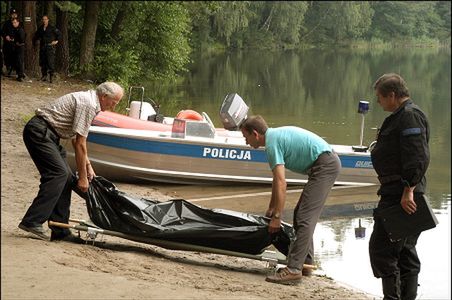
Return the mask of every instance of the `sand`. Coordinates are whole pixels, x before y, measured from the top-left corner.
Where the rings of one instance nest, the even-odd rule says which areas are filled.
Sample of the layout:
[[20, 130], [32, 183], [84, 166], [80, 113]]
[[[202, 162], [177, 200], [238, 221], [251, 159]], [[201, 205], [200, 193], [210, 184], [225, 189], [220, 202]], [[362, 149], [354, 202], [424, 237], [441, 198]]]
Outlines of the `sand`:
[[[26, 120], [32, 116], [35, 108], [69, 92], [90, 89], [89, 83], [72, 80], [65, 81], [61, 80], [53, 84], [37, 81], [18, 82], [11, 78], [2, 77], [1, 90], [1, 299], [248, 299], [372, 299], [370, 296], [339, 283], [324, 275], [305, 276], [300, 286], [284, 286], [266, 282], [265, 277], [272, 269], [263, 261], [205, 253], [167, 250], [159, 247], [109, 236], [103, 237], [103, 242], [97, 245], [45, 241], [34, 238], [29, 234], [16, 228], [38, 190], [40, 176], [22, 142], [22, 130]], [[139, 196], [156, 198], [163, 201], [169, 198], [168, 193], [163, 193], [143, 185], [116, 183], [119, 189]], [[89, 219], [84, 201], [73, 193], [70, 218]]]

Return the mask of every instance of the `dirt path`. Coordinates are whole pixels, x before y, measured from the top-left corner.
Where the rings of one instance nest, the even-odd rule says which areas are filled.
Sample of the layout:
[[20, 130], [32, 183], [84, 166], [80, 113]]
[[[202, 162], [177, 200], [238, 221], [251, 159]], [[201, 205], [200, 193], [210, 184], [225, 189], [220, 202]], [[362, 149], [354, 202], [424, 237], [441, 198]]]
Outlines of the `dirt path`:
[[[104, 238], [105, 243], [99, 246], [49, 242], [35, 239], [16, 227], [38, 190], [39, 175], [23, 144], [22, 131], [25, 122], [33, 113], [35, 108], [69, 92], [84, 90], [91, 87], [85, 83], [72, 81], [50, 84], [37, 81], [29, 82], [17, 82], [10, 78], [3, 77], [1, 84], [1, 265], [1, 299], [8, 299], [279, 299], [370, 299], [364, 294], [347, 288], [322, 275], [305, 278], [301, 286], [282, 286], [265, 282], [265, 275], [269, 270], [264, 262], [240, 258], [184, 251], [173, 251], [109, 236]], [[162, 200], [169, 199], [164, 194], [141, 185], [116, 184], [121, 190], [145, 197], [155, 197]], [[72, 200], [71, 218], [88, 219], [85, 202], [74, 193]]]

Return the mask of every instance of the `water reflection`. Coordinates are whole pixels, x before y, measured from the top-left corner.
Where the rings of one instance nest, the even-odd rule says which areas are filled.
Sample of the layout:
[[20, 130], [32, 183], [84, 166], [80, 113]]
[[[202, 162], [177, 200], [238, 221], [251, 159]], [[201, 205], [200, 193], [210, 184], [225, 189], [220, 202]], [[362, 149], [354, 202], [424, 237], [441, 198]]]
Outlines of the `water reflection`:
[[[423, 109], [429, 119], [431, 127], [430, 153], [431, 159], [427, 175], [427, 194], [440, 223], [436, 229], [424, 232], [419, 240], [418, 250], [422, 265], [419, 293], [421, 299], [450, 299], [450, 203], [451, 161], [450, 156], [451, 116], [451, 62], [450, 49], [421, 49], [392, 48], [372, 50], [317, 50], [272, 52], [268, 51], [227, 53], [218, 55], [205, 56], [200, 53], [195, 54], [189, 71], [180, 82], [168, 84], [157, 82], [143, 82], [149, 96], [161, 104], [163, 114], [173, 116], [180, 110], [188, 108], [207, 112], [214, 123], [220, 127], [218, 112], [224, 96], [232, 92], [239, 93], [249, 105], [252, 113], [263, 115], [271, 126], [296, 125], [315, 132], [333, 144], [359, 145], [361, 116], [356, 112], [359, 99], [370, 101], [370, 110], [365, 119], [364, 144], [368, 145], [375, 137], [375, 128], [379, 127], [387, 115], [376, 103], [372, 84], [382, 73], [399, 72], [407, 81], [412, 99]], [[368, 256], [368, 242], [373, 226], [371, 211], [377, 200], [376, 189], [372, 191], [343, 192], [337, 190], [333, 191], [335, 203], [330, 202], [325, 208], [315, 233], [316, 253], [318, 262], [329, 276], [376, 295], [381, 295], [381, 282], [372, 276]], [[192, 200], [203, 207], [220, 208], [263, 214], [270, 198], [271, 187], [174, 187], [167, 187], [174, 196]], [[291, 220], [293, 208], [301, 193], [295, 189], [288, 193], [284, 220]], [[356, 239], [354, 229], [358, 226], [359, 218], [366, 229], [365, 238]]]
[[[382, 297], [381, 286], [381, 281], [373, 277], [368, 254], [368, 243], [373, 227], [373, 218], [361, 218], [362, 224], [366, 229], [366, 235], [364, 239], [359, 239], [354, 236], [354, 227], [358, 226], [359, 218], [348, 218], [331, 221], [324, 221], [319, 223], [316, 228], [314, 243], [316, 257], [324, 272], [338, 281], [343, 282], [374, 295]], [[418, 240], [417, 251], [422, 264], [419, 279], [418, 299], [450, 299], [451, 262], [450, 257], [450, 202], [445, 202], [447, 207], [443, 210], [434, 210], [439, 222], [436, 228], [423, 232]], [[442, 241], [440, 247], [438, 241]]]
[[329, 143], [353, 145], [359, 144], [361, 116], [357, 112], [357, 101], [364, 99], [370, 101], [370, 110], [365, 119], [364, 144], [369, 145], [375, 138], [376, 133], [374, 129], [380, 126], [387, 115], [376, 103], [372, 84], [379, 75], [389, 72], [398, 72], [406, 79], [412, 98], [426, 112], [431, 124], [431, 162], [427, 175], [433, 206], [439, 208], [443, 193], [450, 193], [450, 155], [451, 69], [450, 49], [435, 49], [425, 48], [415, 49], [396, 48], [375, 50], [328, 50], [236, 52], [207, 56], [200, 53], [195, 54], [189, 72], [177, 83], [163, 84], [159, 82], [143, 82], [148, 96], [162, 104], [161, 110], [166, 115], [175, 116], [179, 110], [188, 108], [207, 112], [214, 123], [220, 127], [218, 112], [224, 96], [229, 93], [237, 91], [250, 106], [251, 113], [263, 115], [271, 126], [296, 125], [313, 131], [326, 139]]

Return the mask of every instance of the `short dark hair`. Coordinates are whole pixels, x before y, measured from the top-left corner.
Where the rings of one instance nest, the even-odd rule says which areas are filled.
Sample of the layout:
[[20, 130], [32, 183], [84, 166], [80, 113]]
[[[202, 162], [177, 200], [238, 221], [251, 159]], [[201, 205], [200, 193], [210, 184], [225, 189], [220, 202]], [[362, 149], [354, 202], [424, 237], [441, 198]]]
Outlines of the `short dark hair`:
[[264, 136], [268, 128], [268, 126], [266, 122], [263, 118], [263, 117], [259, 115], [254, 115], [256, 116], [251, 116], [246, 119], [240, 126], [241, 129], [245, 129], [248, 133], [250, 133], [254, 130], [255, 130], [260, 134]]
[[395, 73], [390, 73], [382, 75], [378, 80], [374, 83], [374, 89], [378, 91], [381, 95], [387, 97], [390, 92], [394, 92], [396, 98], [409, 97], [409, 91], [405, 81], [401, 76]]

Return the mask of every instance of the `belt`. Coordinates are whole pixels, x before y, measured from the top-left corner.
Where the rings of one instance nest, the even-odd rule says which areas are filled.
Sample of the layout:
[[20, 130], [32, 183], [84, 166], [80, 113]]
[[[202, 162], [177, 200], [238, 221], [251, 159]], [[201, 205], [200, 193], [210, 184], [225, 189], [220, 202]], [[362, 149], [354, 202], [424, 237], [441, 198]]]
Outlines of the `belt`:
[[47, 128], [51, 130], [58, 138], [60, 138], [59, 134], [58, 134], [50, 123], [41, 116], [37, 116], [36, 114], [36, 118], [40, 119], [41, 120], [46, 124]]
[[385, 176], [378, 176], [378, 179], [381, 184], [384, 184], [396, 181], [400, 181], [402, 179], [401, 175], [387, 175]]

